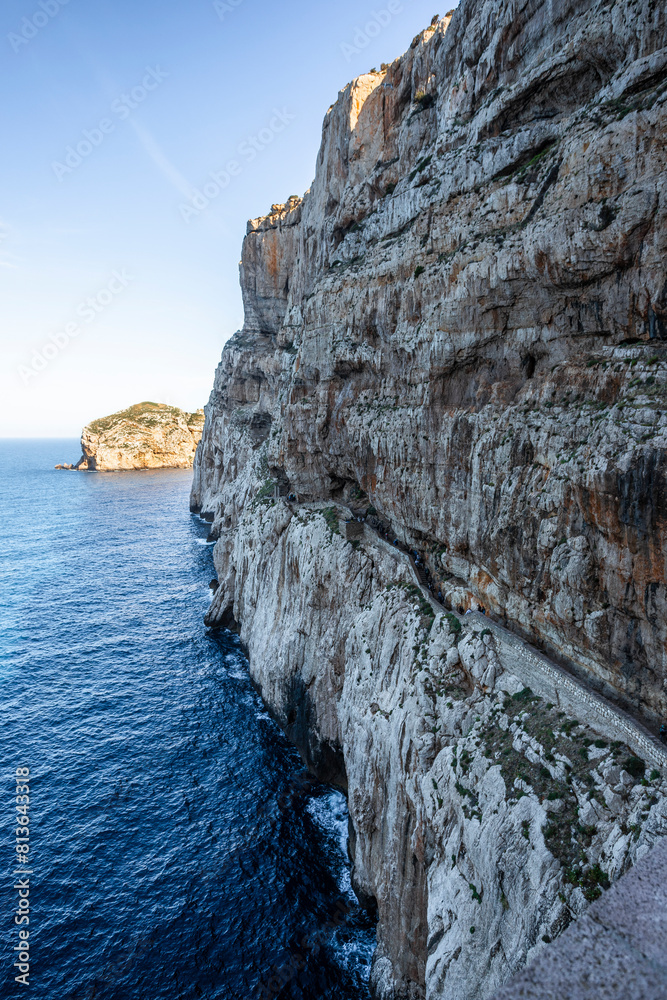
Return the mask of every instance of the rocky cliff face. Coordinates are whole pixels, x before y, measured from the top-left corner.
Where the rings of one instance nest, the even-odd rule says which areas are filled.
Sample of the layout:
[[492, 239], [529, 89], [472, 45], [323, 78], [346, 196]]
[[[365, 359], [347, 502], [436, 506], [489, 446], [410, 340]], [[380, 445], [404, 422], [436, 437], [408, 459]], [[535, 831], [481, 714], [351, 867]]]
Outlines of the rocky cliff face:
[[83, 429], [81, 441], [82, 457], [75, 466], [65, 465], [56, 467], [86, 471], [110, 471], [192, 467], [197, 446], [202, 436], [204, 421], [203, 410], [187, 413], [175, 407], [147, 402], [138, 404], [118, 413], [94, 421]]
[[[350, 83], [326, 115], [315, 180], [310, 192], [249, 223], [240, 270], [247, 320], [222, 353], [195, 467], [193, 506], [213, 520], [220, 583], [209, 621], [238, 620], [250, 649], [251, 670], [276, 713], [320, 775], [348, 784], [358, 889], [379, 906], [379, 944], [373, 979], [378, 996], [484, 997], [579, 912], [603, 881], [617, 876], [664, 826], [661, 793], [651, 793], [603, 746], [586, 773], [577, 772], [580, 748], [565, 746], [556, 707], [512, 702], [521, 682], [495, 665], [491, 636], [450, 634], [442, 615], [427, 629], [405, 593], [405, 566], [369, 531], [357, 549], [327, 527], [341, 501], [422, 557], [435, 593], [454, 609], [482, 604], [582, 677], [654, 725], [667, 714], [666, 518], [667, 252], [667, 27], [664, 6], [654, 3], [533, 2], [502, 5], [464, 0], [454, 14], [430, 26], [390, 67]], [[270, 500], [275, 491], [298, 496], [299, 505]]]
[[517, 675], [501, 667], [496, 641], [476, 616], [458, 617], [434, 608], [415, 583], [406, 558], [367, 527], [361, 539], [345, 540], [344, 508], [276, 500], [268, 489], [255, 498], [216, 544], [215, 559], [220, 585], [209, 614], [209, 624], [240, 621], [253, 676], [268, 705], [315, 773], [348, 791], [354, 889], [378, 915], [378, 945], [372, 973], [373, 996], [386, 1000], [401, 998], [437, 1000], [488, 997], [555, 938], [660, 838], [667, 834], [667, 771], [647, 766], [619, 741], [610, 740], [532, 693]]

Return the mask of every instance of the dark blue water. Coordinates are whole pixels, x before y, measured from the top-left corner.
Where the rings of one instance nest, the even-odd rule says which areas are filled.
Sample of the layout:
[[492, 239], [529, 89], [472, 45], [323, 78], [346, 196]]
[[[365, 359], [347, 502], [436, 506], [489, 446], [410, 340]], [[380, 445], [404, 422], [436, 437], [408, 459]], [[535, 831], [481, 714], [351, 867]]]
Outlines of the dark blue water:
[[[351, 893], [345, 852], [346, 807], [340, 794], [309, 782], [299, 760], [254, 693], [236, 636], [208, 632], [203, 625], [213, 570], [206, 525], [188, 513], [189, 472], [96, 474], [56, 472], [52, 466], [77, 454], [77, 442], [4, 442], [0, 442], [0, 698], [2, 901], [2, 997], [35, 996], [42, 1000], [148, 1000], [207, 997], [300, 1000], [363, 998], [374, 934]], [[15, 768], [30, 767], [30, 988], [14, 983], [15, 907]]]

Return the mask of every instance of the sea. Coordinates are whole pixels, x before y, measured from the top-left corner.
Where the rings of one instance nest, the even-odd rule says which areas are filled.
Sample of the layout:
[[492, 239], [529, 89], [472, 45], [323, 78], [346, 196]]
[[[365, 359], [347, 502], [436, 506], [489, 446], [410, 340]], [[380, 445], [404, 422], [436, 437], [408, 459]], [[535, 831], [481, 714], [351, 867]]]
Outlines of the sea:
[[190, 471], [79, 473], [54, 470], [55, 464], [77, 458], [77, 440], [0, 440], [0, 850], [2, 881], [0, 997], [48, 1000], [195, 1000], [365, 1000], [376, 929], [352, 893], [347, 848], [347, 805], [341, 792], [313, 781], [250, 683], [247, 661], [236, 635], [203, 626], [214, 572], [207, 525], [189, 511]]

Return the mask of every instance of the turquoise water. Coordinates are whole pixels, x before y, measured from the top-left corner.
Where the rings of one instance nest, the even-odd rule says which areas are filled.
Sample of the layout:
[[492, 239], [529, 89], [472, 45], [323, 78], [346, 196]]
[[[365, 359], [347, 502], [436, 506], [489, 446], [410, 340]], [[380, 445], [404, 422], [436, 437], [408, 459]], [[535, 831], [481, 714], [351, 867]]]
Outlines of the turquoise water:
[[310, 782], [296, 753], [273, 722], [250, 684], [245, 658], [234, 635], [208, 632], [203, 625], [213, 571], [207, 526], [187, 510], [191, 474], [177, 471], [107, 474], [55, 472], [52, 466], [77, 454], [77, 441], [5, 442], [0, 442], [0, 692], [3, 940], [2, 996], [31, 995], [14, 981], [14, 860], [15, 768], [30, 767], [30, 990], [39, 1000], [149, 1000], [204, 997], [244, 1000], [248, 998], [364, 998], [375, 933], [351, 893], [345, 848], [346, 806], [341, 794]]

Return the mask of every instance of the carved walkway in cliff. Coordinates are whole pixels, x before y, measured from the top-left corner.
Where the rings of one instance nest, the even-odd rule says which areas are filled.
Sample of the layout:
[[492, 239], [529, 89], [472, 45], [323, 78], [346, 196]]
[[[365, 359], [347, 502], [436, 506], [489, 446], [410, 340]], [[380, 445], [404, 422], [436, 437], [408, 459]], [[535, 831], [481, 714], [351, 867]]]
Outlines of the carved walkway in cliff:
[[[644, 761], [657, 768], [667, 768], [667, 748], [640, 723], [631, 716], [602, 696], [589, 689], [586, 685], [528, 643], [480, 612], [473, 612], [463, 616], [456, 614], [463, 626], [475, 625], [489, 630], [494, 637], [499, 661], [504, 670], [516, 676], [539, 696], [586, 723], [611, 741], [622, 740]], [[384, 547], [407, 565], [413, 580], [437, 612], [448, 611], [433, 595], [423, 581], [411, 555], [386, 541], [367, 524], [364, 530], [372, 534], [374, 543]]]

